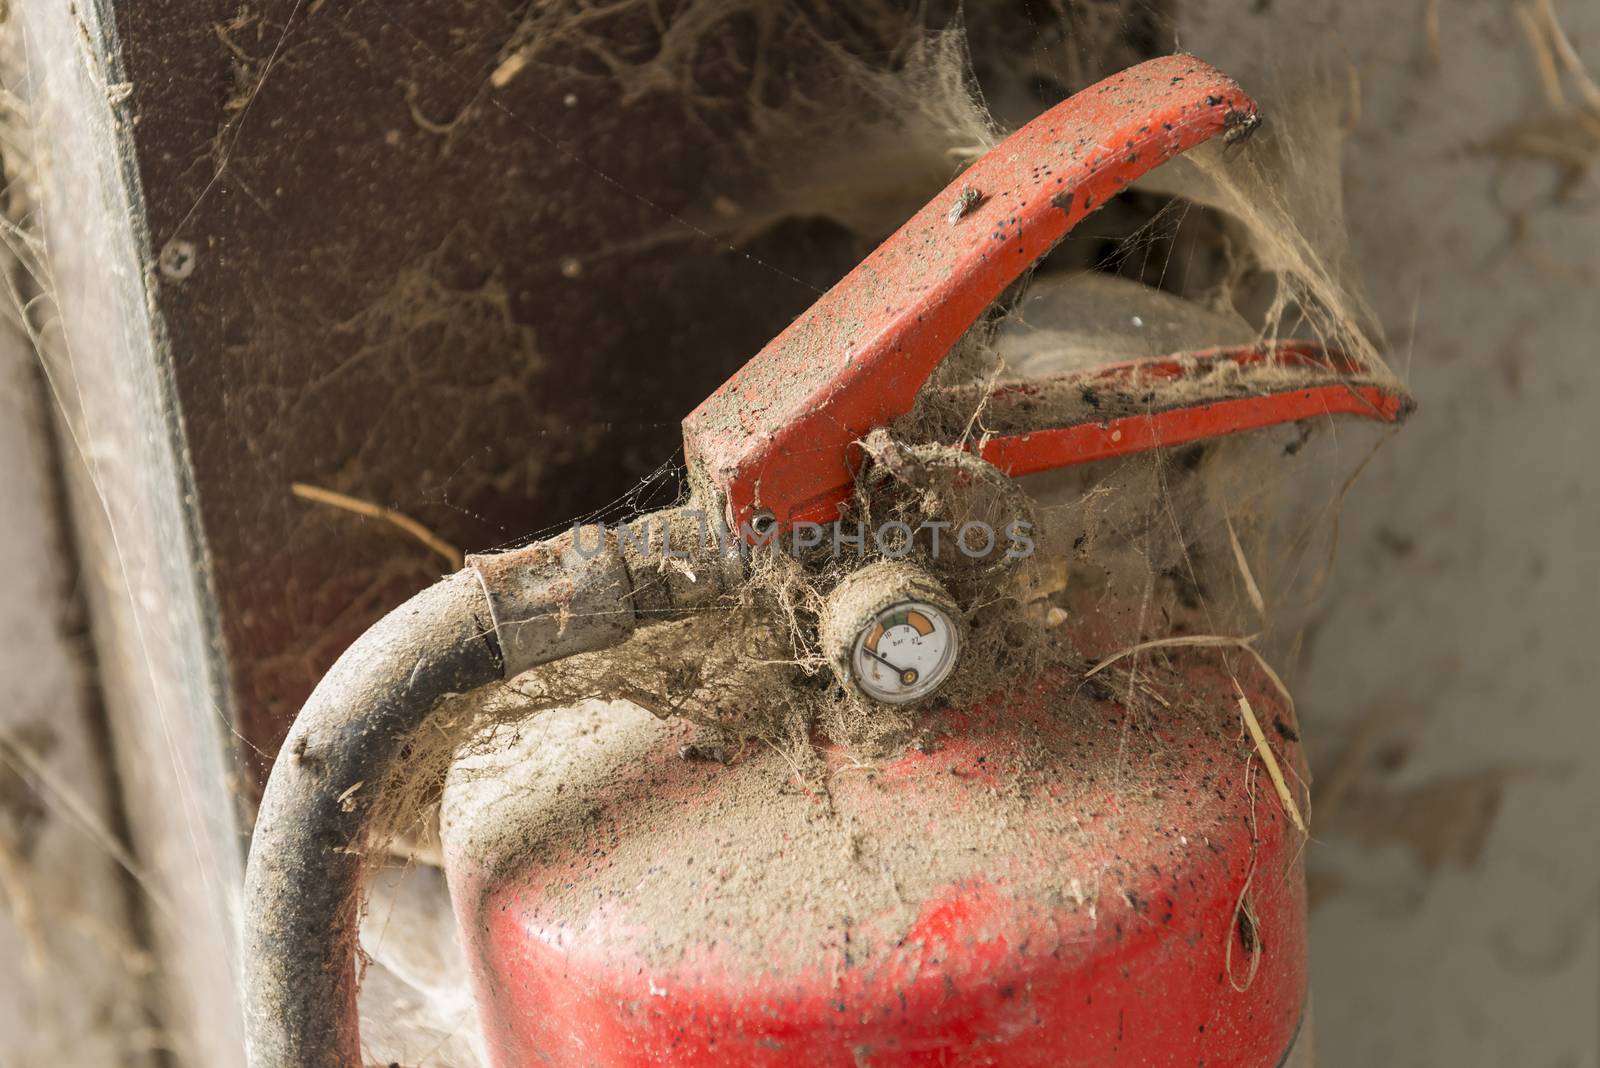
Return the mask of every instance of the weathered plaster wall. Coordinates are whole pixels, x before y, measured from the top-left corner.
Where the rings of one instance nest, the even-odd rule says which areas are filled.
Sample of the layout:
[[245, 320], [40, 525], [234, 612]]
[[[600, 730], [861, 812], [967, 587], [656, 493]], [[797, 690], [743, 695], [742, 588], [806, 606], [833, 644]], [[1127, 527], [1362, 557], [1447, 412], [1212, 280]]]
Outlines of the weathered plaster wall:
[[[1307, 723], [1320, 804], [1312, 848], [1314, 985], [1324, 1065], [1590, 1066], [1600, 1062], [1600, 658], [1593, 653], [1600, 599], [1600, 447], [1600, 140], [1565, 135], [1574, 158], [1592, 165], [1563, 200], [1556, 164], [1481, 151], [1489, 142], [1505, 148], [1518, 131], [1548, 136], [1551, 110], [1513, 5], [1494, 0], [1330, 4], [1313, 0], [1186, 0], [1179, 26], [1182, 45], [1227, 67], [1263, 93], [1295, 88], [1322, 59], [1340, 83], [1353, 71], [1362, 102], [1345, 150], [1347, 212], [1356, 260], [1421, 410], [1371, 467], [1344, 512], [1342, 558], [1295, 687]], [[1600, 4], [1555, 0], [1554, 8], [1589, 67], [1600, 71]]]
[[128, 884], [115, 858], [120, 839], [91, 676], [89, 643], [61, 515], [58, 473], [48, 434], [49, 416], [35, 358], [26, 340], [8, 325], [0, 326], [0, 554], [5, 576], [0, 583], [0, 1068], [94, 1065], [123, 1068], [149, 1063], [144, 1051], [161, 1041], [152, 1029], [152, 961], [132, 921]]
[[100, 685], [142, 880], [140, 888], [162, 981], [159, 1043], [194, 1064], [231, 1065], [241, 1062], [241, 1025], [235, 999], [235, 914], [243, 853], [232, 783], [227, 711], [221, 702], [223, 669], [215, 657], [204, 548], [194, 527], [183, 431], [172, 401], [170, 360], [153, 285], [154, 273], [130, 142], [132, 129], [117, 38], [101, 6], [26, 2], [8, 8], [21, 57], [7, 73], [7, 88], [21, 100], [33, 123], [36, 182], [33, 238], [48, 257], [42, 298], [29, 309], [42, 336], [41, 357], [55, 385], [50, 397], [63, 441], [59, 473], [67, 483], [84, 595], [89, 604]]

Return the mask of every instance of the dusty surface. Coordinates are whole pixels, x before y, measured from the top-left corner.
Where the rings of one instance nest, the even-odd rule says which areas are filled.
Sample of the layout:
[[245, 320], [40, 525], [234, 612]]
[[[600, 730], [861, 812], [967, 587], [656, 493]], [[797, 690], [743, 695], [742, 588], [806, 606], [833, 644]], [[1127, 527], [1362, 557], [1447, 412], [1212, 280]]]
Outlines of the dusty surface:
[[[1600, 781], [1597, 659], [1591, 654], [1600, 582], [1594, 464], [1600, 371], [1593, 358], [1600, 327], [1600, 188], [1578, 138], [1565, 159], [1486, 155], [1474, 146], [1550, 127], [1551, 108], [1513, 5], [1474, 1], [1338, 4], [1277, 0], [1269, 4], [1186, 3], [1181, 40], [1260, 91], [1295, 81], [1319, 51], [1342, 80], [1347, 59], [1359, 80], [1361, 107], [1344, 152], [1346, 202], [1354, 252], [1403, 373], [1423, 405], [1349, 500], [1343, 519], [1343, 553], [1327, 606], [1309, 636], [1307, 667], [1294, 681], [1322, 794], [1309, 861], [1313, 877], [1313, 965], [1319, 1041], [1326, 1065], [1600, 1065], [1594, 1007], [1600, 1003]], [[1553, 6], [1590, 69], [1600, 68], [1600, 5], [1559, 0]], [[1559, 192], [1586, 157], [1567, 200]]]
[[[671, 969], [709, 949], [737, 967], [787, 976], [814, 967], [817, 952], [842, 953], [846, 962], [884, 958], [937, 889], [977, 877], [998, 881], [1023, 901], [1082, 910], [1090, 927], [1096, 900], [1142, 887], [1140, 874], [1152, 862], [1176, 878], [1166, 891], [1181, 893], [1189, 842], [1229, 842], [1247, 813], [1244, 764], [1209, 764], [1162, 781], [1159, 768], [1179, 766], [1185, 753], [1237, 736], [1237, 722], [1225, 701], [1205, 708], [1198, 693], [1184, 694], [1175, 670], [1153, 673], [1149, 685], [1171, 705], [1135, 726], [1115, 704], [1070, 687], [1039, 708], [987, 716], [931, 716], [909, 766], [864, 760], [830, 749], [825, 775], [807, 783], [782, 753], [757, 741], [718, 760], [685, 758], [679, 749], [705, 740], [688, 724], [661, 724], [633, 707], [595, 704], [502, 728], [496, 752], [458, 764], [448, 790], [442, 830], [462, 871], [473, 871], [495, 857], [486, 879], [526, 878], [539, 923], [582, 934], [584, 951], [631, 950], [655, 967]], [[1182, 826], [1161, 819], [1175, 790], [1188, 821]], [[1028, 864], [1019, 847], [1061, 859], [1054, 867]], [[1121, 851], [1102, 853], [1098, 843], [1115, 840]], [[1263, 810], [1261, 819], [1277, 823], [1282, 812]]]
[[[652, 1012], [645, 990], [683, 1006], [719, 1005], [719, 976], [732, 974], [738, 994], [761, 1006], [813, 994], [819, 978], [830, 975], [852, 1010], [825, 1009], [827, 1020], [876, 1020], [901, 995], [920, 1005], [919, 980], [945, 990], [990, 972], [973, 956], [943, 950], [936, 924], [921, 924], [952, 894], [1009, 902], [995, 917], [956, 923], [951, 939], [998, 939], [1028, 947], [996, 967], [995, 982], [1016, 979], [1022, 1021], [1047, 1004], [1053, 960], [1082, 961], [1097, 947], [1129, 954], [1127, 965], [1217, 984], [1209, 1035], [1184, 1032], [1197, 1049], [1259, 1011], [1260, 1036], [1292, 1033], [1302, 1008], [1293, 951], [1301, 901], [1298, 838], [1241, 736], [1214, 653], [1198, 650], [1143, 669], [1138, 713], [1130, 716], [1105, 687], [1069, 686], [987, 710], [927, 717], [919, 750], [881, 763], [826, 749], [827, 775], [806, 782], [782, 752], [757, 742], [716, 760], [684, 723], [662, 723], [631, 707], [595, 704], [501, 727], [491, 752], [458, 763], [446, 794], [443, 823], [462, 932], [479, 958], [504, 969], [499, 983], [480, 976], [489, 1032], [538, 1001], [541, 968], [572, 969], [560, 980], [577, 1000], [615, 990], [623, 1015]], [[1217, 981], [1235, 934], [1213, 917], [1233, 907], [1257, 834], [1261, 878], [1253, 906], [1270, 926], [1260, 988], [1229, 991]], [[1288, 761], [1295, 758], [1291, 715], [1242, 672]], [[587, 1040], [578, 1032], [513, 1042], [529, 1058]], [[1187, 935], [1135, 949], [1145, 934], [1165, 928]], [[738, 1027], [761, 1028], [757, 1008]]]
[[166, 1041], [152, 1026], [155, 965], [132, 921], [130, 886], [113, 856], [123, 850], [91, 677], [86, 622], [74, 596], [68, 543], [59, 524], [63, 502], [55, 484], [44, 390], [26, 342], [7, 325], [0, 333], [0, 545], [8, 572], [0, 590], [0, 889], [0, 1067], [97, 1066], [133, 1068], [151, 1063], [148, 1051]]

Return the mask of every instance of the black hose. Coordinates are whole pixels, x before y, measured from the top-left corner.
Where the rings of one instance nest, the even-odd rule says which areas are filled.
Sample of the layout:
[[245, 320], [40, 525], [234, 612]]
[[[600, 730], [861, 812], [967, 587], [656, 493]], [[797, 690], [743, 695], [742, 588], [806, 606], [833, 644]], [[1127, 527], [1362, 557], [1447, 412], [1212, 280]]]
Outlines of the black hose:
[[372, 801], [406, 743], [446, 695], [468, 692], [504, 677], [503, 661], [480, 576], [469, 568], [422, 591], [384, 617], [347, 650], [313, 692], [286, 739], [268, 783], [259, 813], [245, 882], [243, 951], [248, 1059], [252, 1068], [359, 1068], [362, 1064], [356, 1006], [356, 960], [361, 878]]
[[[740, 557], [723, 552], [721, 539], [700, 545], [693, 566], [667, 567], [676, 557], [655, 557], [646, 542], [626, 548], [604, 527], [572, 532], [510, 552], [469, 558], [469, 567], [414, 596], [374, 625], [341, 656], [302, 708], [277, 758], [257, 816], [245, 883], [243, 938], [247, 1055], [251, 1068], [361, 1068], [356, 960], [362, 872], [375, 801], [406, 746], [446, 696], [462, 694], [563, 657], [610, 647], [623, 640], [642, 619], [663, 619], [713, 602], [739, 573]], [[706, 513], [691, 505], [652, 515], [661, 545], [689, 546]]]

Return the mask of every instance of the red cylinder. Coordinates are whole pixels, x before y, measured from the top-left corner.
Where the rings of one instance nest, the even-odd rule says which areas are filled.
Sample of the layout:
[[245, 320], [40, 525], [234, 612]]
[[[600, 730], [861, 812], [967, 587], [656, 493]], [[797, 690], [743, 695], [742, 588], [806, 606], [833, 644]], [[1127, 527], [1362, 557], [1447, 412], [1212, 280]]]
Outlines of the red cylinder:
[[[451, 891], [474, 971], [482, 1022], [495, 1068], [547, 1065], [1140, 1065], [1275, 1066], [1286, 1057], [1299, 1029], [1307, 989], [1302, 844], [1242, 727], [1233, 682], [1217, 670], [1215, 653], [1175, 650], [1171, 669], [1144, 668], [1127, 704], [1107, 685], [1116, 675], [1056, 682], [973, 711], [929, 714], [919, 746], [877, 764], [823, 746], [826, 775], [803, 781], [783, 752], [758, 741], [733, 754], [693, 748], [696, 729], [616, 704], [547, 714], [500, 733], [494, 746], [457, 766], [446, 790], [443, 825]], [[1299, 763], [1291, 714], [1263, 687], [1245, 682], [1253, 706], [1286, 769]]]

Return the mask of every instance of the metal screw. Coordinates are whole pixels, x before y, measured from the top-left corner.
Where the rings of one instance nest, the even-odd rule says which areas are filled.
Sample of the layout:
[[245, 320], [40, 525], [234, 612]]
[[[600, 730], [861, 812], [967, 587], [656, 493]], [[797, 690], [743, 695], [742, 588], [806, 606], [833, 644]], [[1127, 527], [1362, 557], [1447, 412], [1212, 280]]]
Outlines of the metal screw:
[[175, 281], [181, 281], [193, 274], [198, 258], [197, 250], [193, 243], [186, 240], [173, 239], [161, 251], [158, 258], [158, 266], [162, 276]]

